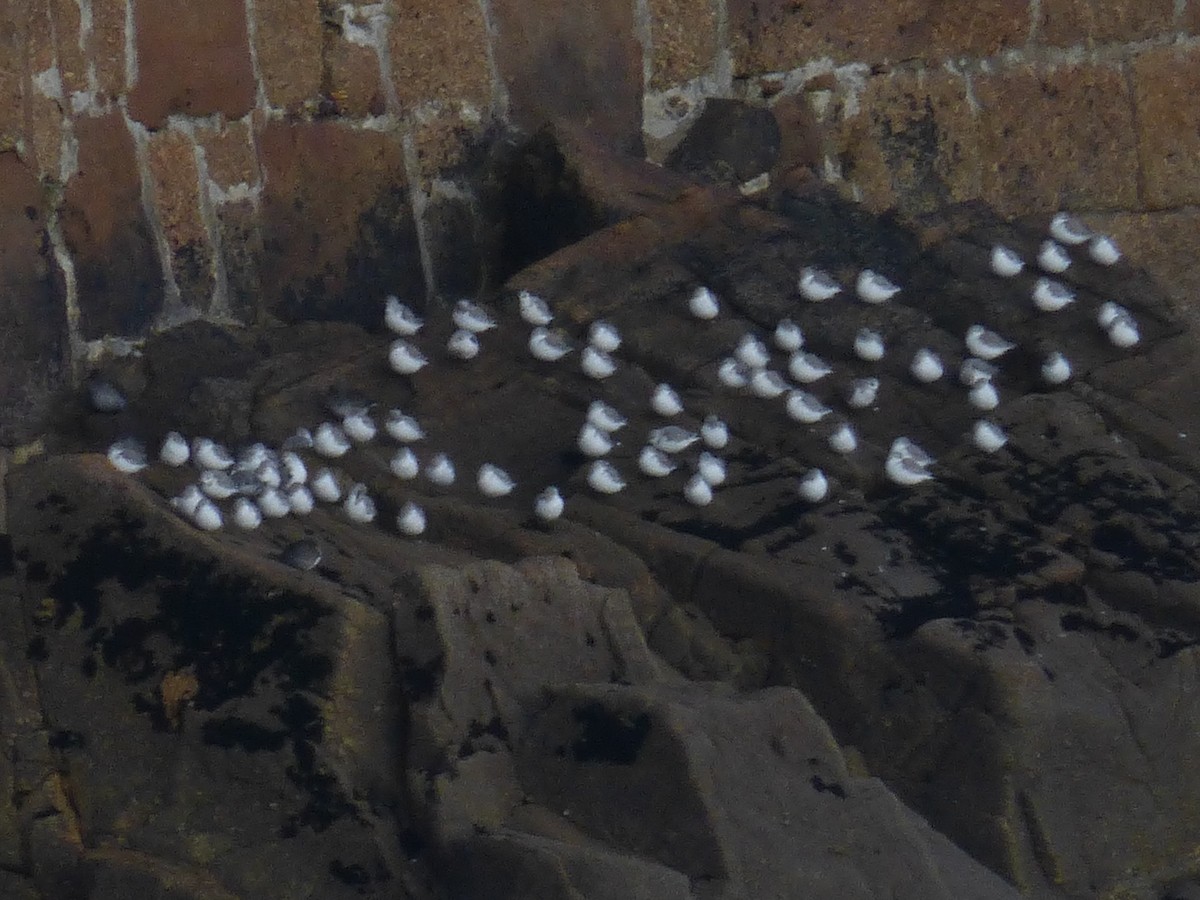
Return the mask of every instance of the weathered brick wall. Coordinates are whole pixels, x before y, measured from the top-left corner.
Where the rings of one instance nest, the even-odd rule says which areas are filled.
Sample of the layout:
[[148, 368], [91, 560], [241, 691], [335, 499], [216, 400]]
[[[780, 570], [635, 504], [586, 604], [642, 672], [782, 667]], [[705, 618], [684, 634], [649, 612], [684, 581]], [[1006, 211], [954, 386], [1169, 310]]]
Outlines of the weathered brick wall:
[[0, 444], [24, 439], [54, 389], [77, 375], [104, 343], [198, 316], [254, 323], [266, 316], [374, 319], [384, 288], [411, 296], [472, 292], [487, 282], [497, 237], [488, 230], [477, 176], [488, 144], [508, 127], [529, 129], [556, 115], [582, 121], [620, 147], [661, 159], [707, 95], [750, 97], [770, 104], [800, 96], [824, 121], [824, 173], [870, 204], [922, 211], [977, 197], [1008, 213], [1063, 206], [1102, 214], [1102, 224], [1150, 262], [1190, 257], [1200, 198], [1200, 0], [650, 0], [538, 3], [528, 0], [390, 0], [369, 4], [282, 0], [0, 0], [0, 273], [4, 319]]

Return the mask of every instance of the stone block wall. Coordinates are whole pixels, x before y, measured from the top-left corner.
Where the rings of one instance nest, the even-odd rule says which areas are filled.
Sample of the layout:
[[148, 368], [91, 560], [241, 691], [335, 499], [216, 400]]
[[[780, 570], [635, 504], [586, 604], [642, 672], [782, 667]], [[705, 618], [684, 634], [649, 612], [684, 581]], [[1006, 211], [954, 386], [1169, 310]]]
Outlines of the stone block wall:
[[[982, 199], [1008, 214], [1063, 207], [1086, 211], [1148, 262], [1186, 257], [1200, 193], [1200, 0], [801, 0], [603, 0], [581, 5], [511, 0], [333, 2], [312, 0], [0, 0], [0, 273], [10, 314], [2, 337], [10, 362], [0, 374], [0, 445], [27, 440], [57, 388], [79, 377], [94, 354], [194, 317], [249, 323], [266, 319], [341, 318], [375, 326], [380, 295], [390, 290], [412, 298], [477, 292], [494, 282], [497, 237], [482, 174], [496, 141], [561, 116], [581, 123], [621, 150], [662, 160], [709, 95], [808, 104], [824, 127], [819, 143], [822, 173], [868, 204], [922, 213], [964, 199]], [[1172, 276], [1200, 288], [1200, 276], [1178, 269]]]

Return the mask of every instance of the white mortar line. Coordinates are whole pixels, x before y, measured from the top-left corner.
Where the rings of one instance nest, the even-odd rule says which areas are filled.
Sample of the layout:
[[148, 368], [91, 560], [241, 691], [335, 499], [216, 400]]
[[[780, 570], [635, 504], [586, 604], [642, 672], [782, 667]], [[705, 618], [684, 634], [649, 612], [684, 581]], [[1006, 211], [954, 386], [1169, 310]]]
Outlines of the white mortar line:
[[409, 191], [410, 206], [413, 217], [426, 293], [427, 302], [436, 294], [437, 286], [435, 280], [428, 234], [425, 223], [425, 214], [428, 204], [428, 197], [421, 183], [419, 158], [413, 133], [414, 123], [410, 120], [401, 135], [406, 175]]
[[478, 0], [483, 19], [486, 42], [485, 50], [492, 90], [493, 115], [503, 120], [507, 120], [510, 112], [510, 99], [506, 85], [500, 73], [495, 50], [499, 34], [498, 26], [492, 13], [490, 0]]

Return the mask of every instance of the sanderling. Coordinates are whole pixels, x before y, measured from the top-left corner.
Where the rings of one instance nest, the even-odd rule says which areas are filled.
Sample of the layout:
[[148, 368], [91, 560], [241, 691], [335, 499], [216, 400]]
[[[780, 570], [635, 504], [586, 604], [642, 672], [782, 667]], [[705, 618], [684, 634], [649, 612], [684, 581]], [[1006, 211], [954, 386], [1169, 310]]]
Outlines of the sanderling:
[[1118, 314], [1112, 321], [1107, 330], [1110, 341], [1116, 347], [1125, 349], [1136, 345], [1140, 339], [1140, 334], [1135, 320], [1127, 311]]
[[715, 415], [710, 414], [703, 421], [700, 427], [700, 436], [704, 444], [713, 449], [723, 449], [728, 445], [729, 433], [726, 423]]
[[997, 244], [993, 246], [990, 258], [990, 265], [993, 272], [1002, 277], [1013, 277], [1020, 273], [1024, 266], [1023, 260], [1016, 252], [1005, 246]]
[[515, 480], [505, 471], [492, 463], [483, 463], [477, 471], [477, 487], [484, 496], [493, 498], [505, 496], [512, 492], [515, 486]]
[[189, 484], [178, 496], [171, 498], [170, 505], [183, 516], [190, 519], [196, 507], [205, 497], [199, 486], [195, 484]]
[[328, 467], [322, 467], [315, 473], [310, 485], [315, 498], [326, 503], [335, 503], [341, 499], [342, 491], [338, 479]]
[[1075, 294], [1062, 283], [1046, 277], [1041, 277], [1036, 281], [1032, 295], [1035, 307], [1039, 310], [1045, 312], [1057, 312], [1075, 301]]
[[287, 500], [292, 514], [299, 515], [307, 515], [313, 511], [315, 503], [313, 494], [305, 485], [297, 484], [285, 489], [284, 494]]
[[342, 387], [336, 387], [328, 391], [323, 398], [325, 408], [339, 420], [355, 415], [368, 412], [372, 404], [362, 393]]
[[917, 461], [910, 457], [893, 454], [889, 454], [885, 462], [885, 474], [893, 483], [903, 486], [913, 486], [932, 479], [933, 475]]
[[668, 454], [674, 454], [682, 452], [694, 444], [700, 437], [697, 432], [675, 425], [668, 425], [651, 429], [648, 435], [648, 441], [650, 445]]
[[940, 379], [944, 373], [944, 366], [939, 356], [930, 349], [922, 347], [915, 353], [909, 367], [911, 375], [920, 383], [931, 383]]
[[1128, 310], [1123, 306], [1112, 301], [1107, 301], [1101, 305], [1097, 313], [1096, 320], [1098, 325], [1103, 329], [1107, 331], [1116, 319], [1120, 316], [1129, 314]]
[[670, 457], [663, 451], [652, 445], [645, 445], [638, 455], [638, 468], [645, 475], [656, 478], [668, 476], [676, 467]]
[[587, 481], [590, 487], [599, 493], [606, 494], [616, 494], [625, 487], [625, 483], [616, 468], [606, 460], [595, 460], [588, 469]]
[[580, 452], [591, 458], [598, 458], [606, 455], [612, 450], [614, 443], [608, 432], [602, 430], [586, 420], [581, 427], [577, 437], [577, 446]]
[[718, 366], [718, 379], [724, 386], [735, 389], [745, 388], [749, 382], [751, 371], [745, 364], [735, 357], [727, 357]]
[[889, 456], [896, 456], [908, 458], [914, 461], [923, 468], [927, 468], [934, 463], [934, 457], [909, 438], [905, 436], [901, 436], [894, 439], [889, 449]]
[[404, 413], [398, 409], [391, 409], [385, 421], [385, 429], [394, 440], [401, 443], [410, 443], [425, 439], [425, 432], [417, 420], [413, 417]]
[[535, 499], [534, 512], [538, 519], [547, 522], [558, 519], [562, 514], [564, 507], [564, 501], [556, 486], [548, 486], [539, 493]]
[[432, 457], [426, 465], [424, 472], [427, 479], [434, 484], [443, 487], [447, 487], [453, 484], [456, 478], [456, 473], [454, 465], [446, 454], [439, 452]]
[[475, 333], [481, 333], [495, 328], [497, 324], [494, 318], [482, 307], [467, 299], [461, 299], [455, 305], [452, 315], [452, 321], [456, 328]]
[[245, 497], [239, 497], [234, 501], [233, 512], [233, 521], [237, 527], [247, 530], [252, 530], [258, 527], [262, 521], [262, 515], [255, 503]]
[[588, 336], [589, 344], [599, 350], [610, 354], [615, 352], [621, 345], [622, 341], [619, 331], [615, 325], [604, 320], [596, 319], [589, 327]]
[[343, 509], [346, 515], [351, 521], [359, 523], [368, 523], [374, 520], [376, 513], [376, 506], [374, 500], [370, 497], [366, 485], [357, 482], [348, 491], [343, 505]]
[[86, 384], [90, 406], [94, 411], [109, 414], [114, 414], [123, 411], [127, 405], [127, 400], [124, 394], [115, 384], [96, 373], [92, 373], [88, 378]]
[[614, 408], [598, 398], [590, 403], [586, 415], [586, 420], [597, 428], [608, 433], [616, 432], [626, 426], [628, 420]]
[[973, 442], [976, 447], [986, 453], [994, 453], [1007, 443], [1007, 436], [1000, 426], [990, 420], [980, 419], [974, 425], [972, 431]]
[[419, 462], [416, 455], [410, 447], [405, 446], [397, 450], [390, 461], [389, 466], [391, 472], [397, 477], [403, 480], [411, 480], [419, 474]]
[[295, 451], [309, 449], [313, 447], [314, 442], [310, 429], [303, 427], [299, 427], [292, 434], [285, 438], [281, 446], [285, 450], [290, 450]]
[[876, 362], [884, 358], [885, 352], [885, 346], [881, 335], [869, 328], [864, 327], [859, 329], [856, 335], [854, 343], [854, 352], [860, 359], [870, 362]]
[[314, 434], [314, 450], [320, 455], [327, 458], [338, 458], [344, 455], [351, 448], [351, 442], [340, 425], [324, 421], [316, 430]]
[[531, 331], [528, 343], [529, 352], [535, 359], [545, 362], [554, 362], [558, 361], [571, 352], [571, 344], [564, 334], [558, 329], [552, 329], [542, 326], [537, 326]]
[[819, 421], [832, 412], [831, 408], [824, 404], [816, 397], [810, 393], [799, 389], [794, 389], [789, 392], [785, 407], [788, 416], [792, 419], [803, 424], [813, 424]]
[[207, 469], [229, 469], [234, 463], [234, 458], [227, 448], [209, 438], [201, 437], [194, 439], [192, 443], [192, 460], [198, 466]]
[[995, 332], [990, 330], [978, 324], [969, 327], [965, 336], [965, 346], [975, 356], [987, 362], [998, 358], [1016, 347], [1015, 343], [1007, 341]]
[[145, 469], [148, 464], [145, 448], [139, 440], [130, 437], [116, 441], [108, 448], [107, 457], [114, 468], [123, 473], [132, 474]]
[[465, 361], [474, 359], [480, 353], [480, 342], [475, 332], [460, 328], [451, 334], [447, 341], [446, 348], [448, 353], [455, 358]]
[[227, 471], [219, 470], [205, 470], [199, 474], [198, 482], [202, 491], [209, 497], [213, 499], [226, 499], [238, 492], [232, 476]]
[[1101, 266], [1112, 266], [1121, 259], [1121, 252], [1114, 240], [1106, 235], [1097, 235], [1090, 240], [1088, 246], [1088, 253], [1092, 260]]
[[284, 492], [275, 487], [268, 487], [257, 496], [256, 501], [263, 516], [269, 518], [281, 518], [287, 516], [291, 511], [291, 504]]
[[264, 486], [255, 472], [236, 467], [229, 470], [237, 493], [244, 496], [253, 497], [261, 493]]
[[750, 381], [750, 389], [755, 396], [766, 399], [772, 399], [780, 396], [788, 389], [789, 385], [782, 375], [774, 370], [758, 369], [752, 375]]
[[971, 388], [968, 396], [970, 404], [975, 408], [986, 411], [994, 409], [999, 405], [999, 394], [991, 379], [980, 381]]
[[967, 357], [961, 365], [959, 371], [959, 381], [964, 387], [972, 388], [982, 381], [988, 381], [995, 377], [999, 371], [997, 367], [976, 357]]
[[415, 373], [428, 364], [428, 360], [420, 350], [402, 338], [397, 338], [390, 346], [388, 357], [389, 365], [397, 374], [410, 375]]
[[205, 531], [215, 531], [222, 527], [223, 519], [219, 509], [209, 498], [202, 498], [192, 511], [191, 518], [196, 527]]
[[847, 403], [851, 408], [860, 409], [869, 407], [874, 404], [877, 397], [880, 385], [879, 379], [875, 377], [865, 377], [853, 380], [847, 398]]
[[804, 345], [804, 336], [802, 330], [793, 320], [786, 318], [778, 322], [773, 334], [774, 343], [778, 349], [789, 354], [798, 350]]
[[582, 371], [588, 376], [594, 379], [601, 380], [611, 376], [616, 370], [616, 364], [610, 354], [590, 344], [583, 349], [581, 356], [581, 363]]
[[545, 300], [532, 292], [525, 290], [521, 290], [518, 295], [519, 308], [521, 318], [527, 323], [534, 326], [547, 326], [553, 319], [553, 314]]
[[827, 442], [830, 448], [835, 452], [842, 454], [852, 453], [857, 449], [858, 443], [855, 432], [849, 422], [842, 422], [828, 437]]
[[301, 539], [290, 544], [281, 551], [280, 558], [287, 565], [301, 571], [308, 571], [313, 569], [321, 562], [322, 552], [317, 542], [311, 539]]
[[269, 487], [279, 487], [282, 483], [282, 475], [277, 462], [273, 459], [265, 459], [254, 471], [254, 476], [261, 485]]
[[807, 300], [815, 302], [827, 301], [841, 291], [841, 287], [827, 272], [815, 267], [807, 267], [802, 270], [799, 279], [798, 286], [801, 293]]
[[190, 447], [186, 439], [177, 431], [171, 431], [164, 438], [160, 448], [159, 455], [160, 460], [168, 466], [175, 467], [184, 465], [190, 459]]
[[800, 478], [797, 484], [797, 489], [801, 498], [811, 503], [821, 502], [828, 494], [828, 479], [820, 468], [812, 468]]
[[1071, 263], [1070, 255], [1062, 245], [1051, 239], [1046, 239], [1040, 246], [1037, 259], [1039, 267], [1044, 271], [1053, 274], [1058, 274], [1067, 270]]
[[651, 407], [656, 414], [665, 417], [673, 417], [683, 412], [684, 406], [679, 394], [667, 383], [659, 383], [653, 391], [651, 399]]
[[702, 451], [699, 455], [697, 461], [697, 473], [711, 486], [716, 487], [724, 483], [726, 479], [726, 464], [722, 459], [707, 451]]
[[347, 415], [342, 421], [342, 428], [347, 437], [355, 443], [365, 443], [373, 440], [377, 432], [376, 426], [370, 415], [364, 410]]
[[263, 442], [256, 442], [242, 448], [236, 455], [235, 468], [243, 470], [253, 471], [272, 458], [272, 454], [268, 447]]
[[1048, 385], [1059, 385], [1065, 383], [1071, 376], [1071, 365], [1063, 353], [1055, 351], [1048, 355], [1042, 364], [1040, 372], [1043, 379]]
[[863, 301], [870, 304], [880, 304], [889, 300], [900, 291], [900, 287], [884, 276], [869, 269], [863, 269], [856, 280], [856, 292]]
[[398, 531], [407, 536], [418, 536], [426, 530], [426, 515], [422, 507], [411, 501], [407, 501], [398, 512], [396, 522]]
[[279, 463], [284, 485], [289, 486], [306, 483], [307, 479], [307, 467], [302, 458], [293, 451], [283, 451], [280, 455]]
[[788, 368], [789, 373], [794, 380], [802, 384], [814, 383], [832, 373], [833, 368], [817, 355], [800, 349], [791, 355]]
[[385, 300], [385, 310], [384, 317], [386, 326], [394, 333], [403, 337], [415, 335], [423, 325], [423, 320], [409, 306], [405, 304], [395, 295], [388, 295]]
[[1061, 243], [1068, 245], [1077, 245], [1083, 243], [1092, 236], [1092, 232], [1079, 220], [1065, 212], [1059, 212], [1053, 216], [1049, 228], [1051, 236]]
[[769, 352], [763, 341], [753, 334], [747, 332], [739, 341], [734, 351], [734, 356], [747, 367], [752, 370], [763, 368], [770, 362]]
[[699, 286], [690, 296], [688, 302], [689, 311], [695, 318], [703, 320], [712, 320], [719, 314], [720, 306], [718, 299], [712, 291], [705, 286]]
[[712, 502], [713, 496], [712, 486], [697, 472], [688, 480], [683, 489], [683, 493], [688, 502], [696, 506], [705, 506]]

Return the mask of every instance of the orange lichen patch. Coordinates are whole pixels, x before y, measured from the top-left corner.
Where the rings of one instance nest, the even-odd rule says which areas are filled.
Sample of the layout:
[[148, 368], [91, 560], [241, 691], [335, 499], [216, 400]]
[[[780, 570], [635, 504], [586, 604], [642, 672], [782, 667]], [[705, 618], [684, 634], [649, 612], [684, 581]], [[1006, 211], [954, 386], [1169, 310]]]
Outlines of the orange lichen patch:
[[181, 723], [183, 707], [198, 694], [199, 684], [193, 670], [184, 669], [166, 673], [163, 677], [159, 689], [161, 708], [165, 719], [174, 730], [178, 730]]

